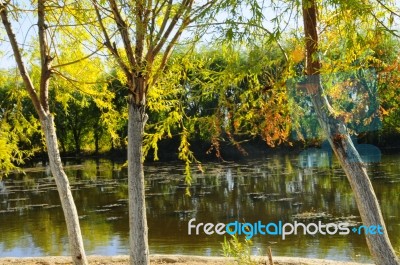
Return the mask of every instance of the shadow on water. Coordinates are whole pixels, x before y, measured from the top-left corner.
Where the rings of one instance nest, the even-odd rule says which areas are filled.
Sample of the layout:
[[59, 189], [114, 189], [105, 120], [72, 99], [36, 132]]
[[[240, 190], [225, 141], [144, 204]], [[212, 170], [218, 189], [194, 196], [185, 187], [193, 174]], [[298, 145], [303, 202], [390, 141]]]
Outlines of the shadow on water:
[[[236, 221], [253, 223], [259, 221], [265, 223], [272, 222], [317, 221], [330, 222], [347, 221], [357, 224], [360, 220], [356, 206], [344, 173], [326, 150], [309, 149], [296, 156], [276, 155], [240, 163], [204, 163], [205, 174], [193, 169], [193, 181], [190, 187], [191, 197], [185, 196], [184, 167], [181, 163], [153, 163], [146, 166], [146, 193], [150, 248], [152, 253], [171, 253], [206, 255], [221, 255], [221, 243], [225, 238], [220, 235], [206, 235], [202, 232], [198, 235], [188, 235], [188, 220], [195, 218], [195, 223], [227, 223]], [[68, 242], [61, 208], [54, 181], [46, 167], [23, 174], [15, 174], [0, 181], [0, 256], [23, 256], [68, 255]], [[128, 242], [127, 173], [122, 164], [107, 160], [86, 160], [78, 165], [67, 164], [66, 168], [78, 209], [86, 248], [89, 254], [110, 255], [127, 254]], [[278, 236], [254, 235], [254, 254], [264, 254], [269, 245], [275, 255], [324, 258], [361, 261], [370, 261], [367, 247], [363, 236], [351, 234], [345, 236], [333, 235], [307, 235], [300, 234], [288, 236], [284, 241]], [[400, 249], [400, 171], [399, 156], [382, 156], [381, 163], [369, 164], [368, 169], [379, 199], [392, 242], [396, 249]]]

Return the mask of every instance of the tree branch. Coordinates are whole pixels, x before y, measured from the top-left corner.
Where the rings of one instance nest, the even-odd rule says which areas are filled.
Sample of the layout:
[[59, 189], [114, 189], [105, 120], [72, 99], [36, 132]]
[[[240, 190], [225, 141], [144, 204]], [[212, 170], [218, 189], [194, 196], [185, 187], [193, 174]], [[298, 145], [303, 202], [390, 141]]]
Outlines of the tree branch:
[[[260, 25], [254, 23], [240, 22], [235, 22], [235, 24], [240, 25], [249, 26], [257, 28], [263, 31], [269, 35], [272, 36], [275, 34], [264, 27]], [[228, 25], [231, 23], [223, 22], [214, 22], [216, 23], [199, 24], [188, 26], [189, 27], [200, 27], [216, 25]], [[276, 44], [277, 42], [278, 47], [284, 55], [286, 62], [290, 61], [289, 60], [288, 56], [281, 43], [276, 39], [275, 40]], [[191, 18], [192, 21], [195, 21], [195, 18]]]
[[172, 19], [172, 20], [156, 46], [152, 52], [154, 56], [159, 53], [159, 52], [165, 44], [171, 33], [175, 27], [179, 19], [186, 13], [190, 10], [193, 3], [193, 0], [184, 0], [179, 8], [177, 12]]
[[121, 16], [120, 12], [116, 3], [115, 0], [109, 0], [114, 17], [115, 22], [116, 20], [117, 27], [121, 35], [125, 50], [130, 66], [131, 70], [137, 66], [137, 63], [135, 59], [132, 46], [127, 24], [125, 22]]
[[395, 16], [400, 17], [400, 15], [391, 9], [381, 1], [380, 0], [376, 0], [382, 7], [391, 13], [391, 14]]
[[96, 15], [102, 31], [105, 39], [104, 45], [105, 45], [116, 60], [127, 77], [131, 75], [130, 74], [129, 68], [122, 59], [118, 53], [117, 48], [113, 47], [111, 43], [110, 38], [105, 27], [103, 23], [103, 19], [102, 18], [96, 1], [92, 1], [93, 5], [95, 9]]
[[138, 66], [141, 67], [142, 65], [142, 58], [144, 46], [144, 41], [146, 33], [147, 25], [146, 18], [147, 9], [146, 11], [144, 5], [143, 1], [145, 0], [136, 0], [135, 2], [136, 4], [135, 9], [136, 13], [135, 18], [136, 33], [135, 42], [135, 58]]
[[382, 21], [378, 19], [376, 15], [372, 12], [371, 13], [371, 14], [376, 21], [387, 31], [391, 34], [399, 38], [400, 38], [400, 35], [394, 32], [397, 30], [392, 30], [385, 25]]
[[[161, 38], [162, 35], [164, 31], [166, 26], [169, 19], [170, 14], [172, 7], [173, 0], [168, 0], [168, 4], [167, 9], [164, 15], [164, 19], [163, 20], [159, 31], [154, 41], [156, 43], [158, 43]], [[160, 6], [160, 12], [162, 8]]]
[[89, 58], [95, 54], [102, 49], [104, 45], [102, 46], [95, 51], [88, 55], [77, 60], [66, 63], [53, 66], [52, 65], [52, 69], [59, 68], [74, 64], [80, 62], [81, 62]]
[[188, 17], [181, 25], [180, 27], [167, 46], [162, 58], [160, 65], [157, 70], [152, 79], [151, 86], [156, 82], [159, 76], [165, 67], [166, 64], [172, 53], [172, 50], [179, 38], [182, 34], [184, 30], [191, 21]]
[[[59, 71], [58, 70], [54, 70], [54, 73], [58, 74], [61, 77], [65, 80], [69, 81], [71, 83], [88, 84], [99, 84], [110, 83], [107, 81], [99, 81], [89, 82], [76, 80], [67, 76]], [[82, 90], [80, 89], [79, 89], [80, 91]], [[89, 92], [88, 94], [90, 94]], [[95, 95], [94, 93], [93, 95]]]
[[47, 27], [45, 23], [45, 9], [44, 0], [38, 0], [38, 30], [40, 51], [41, 65], [40, 91], [40, 101], [43, 108], [45, 112], [49, 112], [48, 96], [48, 92], [49, 82], [51, 74], [51, 63], [53, 59], [49, 54], [49, 50], [46, 37], [46, 33]]
[[8, 19], [7, 3], [0, 3], [0, 13], [2, 21], [7, 33], [14, 55], [18, 68], [26, 88], [36, 110], [40, 118], [44, 118], [45, 112], [41, 105], [36, 91], [22, 59], [22, 56], [14, 33], [12, 29], [11, 24]]

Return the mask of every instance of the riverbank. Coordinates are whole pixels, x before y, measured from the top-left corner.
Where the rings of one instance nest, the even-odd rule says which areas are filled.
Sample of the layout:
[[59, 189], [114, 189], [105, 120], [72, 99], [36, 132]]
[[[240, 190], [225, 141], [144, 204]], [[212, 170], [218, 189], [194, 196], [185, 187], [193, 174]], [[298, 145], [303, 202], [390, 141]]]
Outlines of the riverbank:
[[[213, 265], [223, 265], [236, 264], [233, 259], [221, 257], [205, 257], [197, 256], [175, 255], [151, 255], [151, 264], [158, 265], [164, 264], [179, 265], [200, 265], [204, 264]], [[69, 257], [55, 256], [51, 257], [15, 258], [0, 258], [0, 265], [72, 265], [71, 258]], [[273, 257], [274, 265], [362, 265], [360, 264], [367, 265], [364, 263], [347, 262], [316, 259], [285, 257]], [[89, 256], [89, 263], [92, 265], [127, 265], [129, 257], [127, 256]], [[260, 265], [268, 265], [268, 257], [255, 257], [254, 260], [257, 260]]]

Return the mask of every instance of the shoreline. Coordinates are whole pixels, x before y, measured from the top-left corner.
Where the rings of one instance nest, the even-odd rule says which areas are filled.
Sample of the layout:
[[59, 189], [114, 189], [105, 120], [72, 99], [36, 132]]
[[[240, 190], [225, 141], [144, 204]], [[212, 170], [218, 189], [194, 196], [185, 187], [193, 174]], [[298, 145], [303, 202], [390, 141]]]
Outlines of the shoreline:
[[[233, 258], [217, 257], [209, 257], [185, 255], [160, 255], [156, 254], [154, 255], [150, 255], [151, 264], [191, 265], [198, 265], [205, 264], [214, 265], [237, 264]], [[65, 256], [49, 256], [47, 257], [8, 257], [0, 258], [0, 264], [3, 265], [67, 265], [72, 265], [71, 257]], [[274, 265], [362, 265], [371, 265], [371, 263], [361, 263], [346, 261], [340, 261], [308, 258], [286, 257], [277, 257], [273, 257]], [[128, 265], [129, 255], [107, 256], [90, 255], [88, 258], [90, 264], [95, 265]], [[256, 256], [252, 258], [259, 263], [257, 264], [268, 264], [268, 257], [264, 256]]]

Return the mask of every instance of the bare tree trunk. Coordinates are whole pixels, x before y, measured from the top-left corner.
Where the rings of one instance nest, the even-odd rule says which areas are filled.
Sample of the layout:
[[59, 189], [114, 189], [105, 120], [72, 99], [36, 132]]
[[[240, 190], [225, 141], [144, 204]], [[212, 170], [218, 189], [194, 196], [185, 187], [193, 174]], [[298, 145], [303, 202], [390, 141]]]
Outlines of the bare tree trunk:
[[146, 214], [145, 195], [145, 189], [143, 165], [142, 141], [144, 130], [144, 126], [147, 120], [147, 116], [145, 113], [145, 107], [142, 105], [137, 105], [130, 101], [128, 104], [129, 111], [128, 124], [128, 182], [129, 204], [130, 250], [130, 265], [146, 265], [150, 264], [149, 256], [148, 235], [148, 231]]
[[378, 201], [375, 194], [364, 164], [361, 159], [358, 152], [355, 148], [345, 125], [343, 121], [334, 117], [332, 109], [328, 100], [324, 93], [320, 77], [320, 61], [317, 55], [318, 49], [318, 37], [316, 15], [316, 5], [315, 0], [302, 0], [303, 11], [304, 27], [306, 42], [306, 66], [309, 79], [306, 87], [310, 96], [320, 124], [328, 138], [329, 142], [345, 172], [354, 194], [355, 198], [362, 221], [365, 226], [382, 226], [383, 234], [376, 233], [376, 234], [367, 233], [366, 238], [369, 249], [373, 258], [378, 265], [396, 265], [400, 264], [389, 239]]
[[56, 133], [53, 118], [51, 114], [49, 114], [41, 118], [41, 125], [44, 132], [46, 141], [50, 167], [56, 183], [62, 206], [66, 222], [70, 246], [70, 252], [72, 256], [73, 262], [76, 265], [87, 265], [88, 263], [84, 249], [77, 210], [73, 199], [68, 179], [63, 169], [58, 146]]

